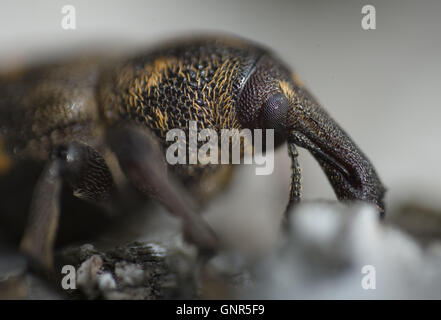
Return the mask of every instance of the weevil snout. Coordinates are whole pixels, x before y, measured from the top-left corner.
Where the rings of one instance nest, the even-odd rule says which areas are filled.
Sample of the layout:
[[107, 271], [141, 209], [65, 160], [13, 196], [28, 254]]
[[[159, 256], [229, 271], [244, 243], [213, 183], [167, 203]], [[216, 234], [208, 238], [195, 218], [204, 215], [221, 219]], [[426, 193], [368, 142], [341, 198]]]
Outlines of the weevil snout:
[[274, 129], [275, 144], [276, 146], [286, 141], [291, 144], [307, 149], [319, 163], [329, 180], [339, 200], [360, 200], [375, 204], [380, 213], [384, 213], [384, 206], [383, 199], [385, 190], [372, 164], [346, 133], [320, 106], [308, 91], [300, 84], [295, 76], [281, 63], [269, 57], [263, 57], [257, 64], [255, 69], [249, 78], [241, 94], [239, 102], [239, 116], [243, 125], [255, 128]]
[[383, 199], [385, 190], [372, 164], [346, 133], [318, 104], [310, 94], [304, 89], [299, 88], [287, 114], [287, 136], [288, 142], [309, 150], [320, 165], [327, 176], [339, 200], [361, 200], [375, 204], [380, 213], [384, 214], [384, 206]]

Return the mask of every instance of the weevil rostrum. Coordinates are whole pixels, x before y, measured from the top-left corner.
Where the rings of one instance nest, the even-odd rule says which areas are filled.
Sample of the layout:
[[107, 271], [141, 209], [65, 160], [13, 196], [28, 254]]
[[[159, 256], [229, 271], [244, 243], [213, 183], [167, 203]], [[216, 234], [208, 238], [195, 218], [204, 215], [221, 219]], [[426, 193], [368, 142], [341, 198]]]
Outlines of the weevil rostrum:
[[[292, 177], [288, 208], [299, 201], [301, 188], [296, 146], [308, 149], [320, 165], [340, 200], [360, 200], [374, 204], [380, 213], [384, 212], [383, 196], [385, 191], [371, 163], [350, 138], [317, 102], [288, 67], [269, 50], [252, 42], [229, 36], [209, 36], [169, 42], [151, 50], [128, 58], [109, 62], [103, 58], [77, 59], [27, 68], [19, 72], [3, 74], [0, 79], [1, 177], [6, 176], [24, 161], [39, 162], [43, 168], [35, 185], [29, 211], [28, 223], [21, 241], [21, 249], [46, 267], [52, 264], [52, 253], [60, 212], [60, 190], [64, 182], [75, 196], [86, 201], [114, 206], [120, 189], [108, 159], [112, 157], [125, 178], [139, 191], [154, 196], [172, 213], [181, 218], [186, 238], [203, 250], [217, 249], [217, 238], [188, 199], [207, 199], [225, 184], [231, 171], [232, 165], [199, 164], [170, 166], [164, 160], [164, 151], [171, 142], [165, 139], [167, 131], [174, 128], [188, 129], [189, 120], [197, 121], [198, 127], [219, 130], [229, 128], [274, 129], [275, 146], [287, 142], [292, 165]], [[216, 187], [206, 189], [207, 181]]]

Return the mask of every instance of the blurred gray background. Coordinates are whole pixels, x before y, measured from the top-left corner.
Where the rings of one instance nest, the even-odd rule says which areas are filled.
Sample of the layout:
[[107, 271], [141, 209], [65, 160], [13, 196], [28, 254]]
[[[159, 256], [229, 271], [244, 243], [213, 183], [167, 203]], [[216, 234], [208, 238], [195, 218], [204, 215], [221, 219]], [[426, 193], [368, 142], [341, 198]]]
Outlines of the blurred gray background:
[[[417, 200], [429, 206], [441, 208], [441, 172], [439, 168], [441, 155], [441, 113], [440, 64], [441, 50], [441, 1], [261, 1], [206, 1], [136, 1], [132, 0], [120, 1], [30, 1], [2, 0], [0, 4], [0, 67], [8, 67], [23, 60], [43, 58], [55, 54], [65, 54], [92, 45], [120, 49], [133, 46], [148, 46], [165, 37], [204, 31], [228, 32], [258, 41], [272, 48], [296, 71], [320, 102], [351, 136], [372, 161], [387, 188], [387, 207], [392, 209], [404, 201]], [[231, 191], [217, 200], [216, 211], [282, 212], [287, 201], [289, 178], [289, 162], [285, 146], [276, 152], [276, 170], [272, 176], [255, 176], [252, 168], [244, 168], [239, 174]], [[307, 152], [301, 150], [305, 199], [335, 199], [331, 188], [317, 164]], [[367, 4], [375, 5], [377, 17], [377, 30], [364, 31], [361, 27], [361, 7]], [[76, 8], [77, 30], [61, 29], [62, 5], [72, 4]]]

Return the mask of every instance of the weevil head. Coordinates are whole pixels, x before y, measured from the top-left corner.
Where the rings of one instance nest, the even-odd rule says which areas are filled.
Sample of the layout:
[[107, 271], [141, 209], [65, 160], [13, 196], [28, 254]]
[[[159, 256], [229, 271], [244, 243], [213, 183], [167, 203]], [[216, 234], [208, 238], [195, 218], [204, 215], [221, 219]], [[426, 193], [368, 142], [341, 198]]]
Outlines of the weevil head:
[[286, 116], [289, 110], [290, 104], [288, 98], [281, 89], [280, 83], [292, 81], [290, 73], [284, 65], [268, 56], [262, 56], [259, 60], [246, 81], [240, 93], [237, 111], [239, 119], [243, 127], [253, 129], [257, 128], [262, 129], [274, 129], [275, 144], [276, 146], [286, 141]]
[[339, 200], [360, 200], [373, 203], [382, 214], [384, 210], [383, 198], [385, 190], [374, 168], [368, 159], [345, 132], [327, 113], [316, 101], [312, 95], [306, 90], [296, 76], [280, 61], [270, 56], [264, 56], [258, 61], [254, 70], [246, 81], [239, 97], [238, 110], [239, 120], [243, 126], [252, 129], [258, 128], [274, 130], [275, 146], [287, 141], [310, 151], [320, 165], [327, 176]]

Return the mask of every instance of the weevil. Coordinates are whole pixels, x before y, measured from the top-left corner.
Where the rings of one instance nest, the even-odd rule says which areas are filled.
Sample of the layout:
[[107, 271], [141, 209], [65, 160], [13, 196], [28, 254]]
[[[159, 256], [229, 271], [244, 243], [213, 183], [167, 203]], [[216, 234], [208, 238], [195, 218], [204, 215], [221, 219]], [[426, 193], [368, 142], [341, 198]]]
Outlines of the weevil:
[[155, 197], [172, 213], [181, 218], [186, 238], [202, 249], [212, 250], [219, 246], [216, 237], [188, 199], [206, 199], [227, 180], [231, 166], [207, 164], [168, 166], [164, 160], [164, 150], [171, 144], [166, 139], [167, 131], [176, 127], [187, 131], [189, 120], [196, 120], [199, 128], [224, 129], [274, 129], [276, 147], [287, 142], [292, 166], [292, 173], [288, 207], [298, 202], [301, 195], [300, 171], [296, 146], [308, 149], [322, 167], [339, 200], [360, 200], [374, 204], [380, 213], [384, 212], [383, 198], [385, 190], [372, 164], [351, 139], [318, 103], [287, 65], [268, 49], [253, 42], [230, 36], [208, 36], [168, 42], [150, 50], [123, 59], [83, 58], [31, 67], [14, 73], [3, 74], [0, 79], [1, 175], [7, 175], [17, 163], [29, 160], [45, 164], [35, 186], [29, 211], [29, 220], [21, 242], [21, 250], [48, 268], [52, 262], [52, 253], [60, 211], [60, 190], [63, 183], [69, 186], [75, 197], [91, 202], [114, 206], [119, 190], [113, 167], [118, 167], [126, 178], [137, 190]]

